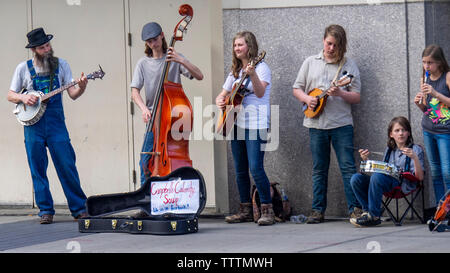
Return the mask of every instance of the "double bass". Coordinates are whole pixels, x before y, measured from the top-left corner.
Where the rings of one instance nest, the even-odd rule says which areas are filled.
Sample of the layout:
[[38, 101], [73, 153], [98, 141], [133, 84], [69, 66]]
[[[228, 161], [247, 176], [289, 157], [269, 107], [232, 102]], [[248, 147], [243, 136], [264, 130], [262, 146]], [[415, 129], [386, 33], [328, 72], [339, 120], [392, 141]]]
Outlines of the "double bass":
[[[181, 167], [188, 166], [192, 167], [192, 161], [189, 156], [189, 137], [193, 123], [192, 108], [190, 102], [185, 93], [181, 84], [168, 81], [169, 70], [171, 62], [166, 60], [163, 68], [153, 106], [152, 116], [146, 127], [146, 133], [152, 130], [154, 137], [153, 151], [143, 151], [142, 153], [151, 155], [148, 165], [148, 169], [152, 176], [164, 176]], [[179, 7], [179, 14], [184, 17], [179, 21], [174, 30], [169, 47], [174, 47], [176, 41], [182, 41], [184, 33], [193, 16], [193, 10], [190, 5], [184, 4]], [[145, 148], [145, 141], [143, 146]]]

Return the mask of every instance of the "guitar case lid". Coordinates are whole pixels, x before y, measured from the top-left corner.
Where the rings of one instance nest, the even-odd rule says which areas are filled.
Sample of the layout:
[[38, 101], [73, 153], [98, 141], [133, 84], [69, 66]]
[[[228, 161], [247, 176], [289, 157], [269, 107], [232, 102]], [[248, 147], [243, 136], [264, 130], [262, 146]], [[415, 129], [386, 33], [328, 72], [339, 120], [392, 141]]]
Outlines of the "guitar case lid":
[[[206, 188], [204, 179], [201, 173], [197, 170], [191, 167], [182, 167], [163, 177], [151, 177], [143, 184], [141, 188], [134, 192], [110, 194], [98, 195], [87, 198], [86, 206], [89, 217], [78, 219], [80, 232], [118, 232], [160, 234], [180, 234], [198, 232], [198, 217], [205, 207], [206, 201]], [[108, 215], [134, 209], [140, 209], [146, 212], [150, 216], [141, 218], [125, 217], [104, 217]]]

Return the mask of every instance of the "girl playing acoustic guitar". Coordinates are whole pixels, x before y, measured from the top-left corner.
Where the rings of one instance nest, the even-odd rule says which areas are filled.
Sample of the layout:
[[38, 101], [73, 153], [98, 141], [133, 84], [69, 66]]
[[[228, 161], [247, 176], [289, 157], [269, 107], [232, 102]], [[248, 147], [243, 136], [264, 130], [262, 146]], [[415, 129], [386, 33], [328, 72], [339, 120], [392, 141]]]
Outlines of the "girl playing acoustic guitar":
[[252, 203], [251, 202], [249, 169], [252, 175], [260, 197], [261, 203], [262, 216], [258, 221], [258, 225], [270, 225], [274, 223], [274, 215], [270, 190], [270, 183], [264, 169], [264, 151], [261, 147], [267, 138], [267, 130], [269, 126], [270, 104], [271, 70], [265, 62], [260, 62], [254, 66], [252, 61], [258, 56], [258, 44], [253, 33], [246, 31], [235, 34], [233, 41], [233, 55], [232, 68], [223, 86], [223, 91], [216, 97], [216, 105], [223, 110], [227, 105], [227, 99], [235, 84], [245, 75], [249, 76], [242, 85], [246, 86], [239, 92], [243, 95], [242, 105], [244, 109], [239, 112], [234, 130], [234, 137], [231, 141], [231, 146], [236, 174], [236, 180], [240, 197], [240, 209], [237, 214], [226, 217], [225, 221], [229, 223], [236, 223], [253, 221]]

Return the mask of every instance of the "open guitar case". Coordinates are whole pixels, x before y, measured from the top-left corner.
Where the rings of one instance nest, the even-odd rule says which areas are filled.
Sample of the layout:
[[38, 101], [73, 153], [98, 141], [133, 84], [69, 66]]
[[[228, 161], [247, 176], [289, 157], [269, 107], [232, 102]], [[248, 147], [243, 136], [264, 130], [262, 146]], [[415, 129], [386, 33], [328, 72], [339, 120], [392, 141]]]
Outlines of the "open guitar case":
[[[137, 191], [125, 193], [110, 194], [98, 195], [87, 198], [86, 204], [87, 212], [90, 216], [78, 220], [79, 232], [86, 233], [99, 233], [104, 232], [117, 233], [172, 235], [194, 233], [198, 231], [198, 218], [205, 206], [206, 202], [206, 191], [204, 178], [199, 171], [191, 167], [182, 167], [163, 177], [150, 177]], [[164, 186], [167, 192], [174, 188], [177, 182], [183, 182], [185, 181], [194, 181], [198, 190], [198, 200], [194, 200], [195, 208], [191, 207], [188, 213], [183, 213], [183, 209], [190, 206], [188, 204], [173, 211], [169, 208], [159, 208], [152, 207], [152, 196], [164, 192], [163, 190], [155, 194], [156, 189], [152, 192], [153, 187]], [[111, 216], [111, 214], [134, 209], [141, 209], [147, 213], [150, 217], [136, 218], [129, 216]], [[172, 185], [170, 188], [165, 185]]]

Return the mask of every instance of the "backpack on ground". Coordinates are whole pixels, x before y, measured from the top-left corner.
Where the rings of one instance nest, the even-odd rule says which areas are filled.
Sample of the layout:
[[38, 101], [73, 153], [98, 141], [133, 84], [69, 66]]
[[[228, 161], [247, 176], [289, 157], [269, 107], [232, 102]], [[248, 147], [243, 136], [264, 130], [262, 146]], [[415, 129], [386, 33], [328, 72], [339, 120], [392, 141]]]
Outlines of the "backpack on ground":
[[[279, 182], [270, 182], [270, 193], [272, 200], [273, 209], [275, 216], [275, 222], [283, 222], [289, 218], [291, 213], [291, 209], [289, 201], [285, 193], [280, 192], [278, 188]], [[256, 223], [261, 216], [261, 204], [258, 191], [255, 185], [253, 184], [251, 194], [252, 198], [253, 212], [253, 218]]]

